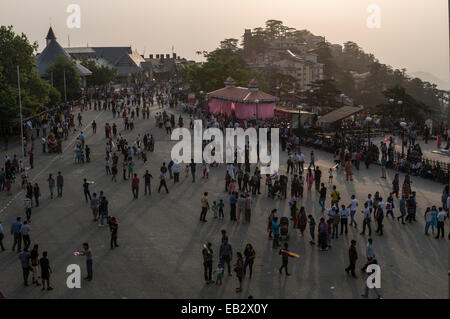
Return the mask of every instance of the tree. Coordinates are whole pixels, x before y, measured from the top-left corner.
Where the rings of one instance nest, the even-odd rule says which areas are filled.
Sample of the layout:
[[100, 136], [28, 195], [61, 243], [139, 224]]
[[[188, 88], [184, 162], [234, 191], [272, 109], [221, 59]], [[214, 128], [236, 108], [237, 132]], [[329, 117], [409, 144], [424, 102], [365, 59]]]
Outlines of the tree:
[[36, 42], [30, 43], [25, 34], [18, 35], [14, 33], [12, 26], [0, 26], [0, 118], [2, 122], [9, 122], [17, 120], [19, 116], [18, 81], [17, 68], [19, 65], [20, 75], [23, 116], [30, 116], [44, 110], [46, 106], [53, 106], [59, 102], [59, 97], [51, 87], [48, 82], [40, 78], [35, 67], [36, 63], [34, 53], [38, 47]]
[[233, 52], [235, 52], [239, 51], [238, 44], [238, 40], [239, 39], [229, 38], [220, 42], [220, 49], [225, 50], [229, 50]]
[[194, 64], [182, 67], [181, 71], [182, 77], [189, 84], [192, 91], [197, 93], [201, 91], [208, 92], [216, 90], [223, 87], [225, 80], [230, 76], [236, 81], [236, 85], [241, 86], [247, 86], [250, 80], [254, 78], [258, 81], [259, 87], [263, 90], [267, 90], [268, 86], [263, 75], [259, 72], [247, 69], [247, 67], [240, 53], [234, 52], [230, 49], [221, 49], [219, 48], [205, 55], [207, 61], [202, 64], [203, 65]]
[[92, 72], [91, 76], [87, 77], [87, 83], [88, 87], [105, 86], [115, 81], [117, 77], [117, 70], [103, 65], [99, 65], [96, 61], [92, 59], [88, 59], [84, 58], [81, 62], [81, 64]]
[[55, 58], [55, 62], [49, 65], [47, 69], [47, 77], [50, 77], [50, 74], [53, 73], [53, 82], [56, 88], [60, 93], [63, 98], [65, 93], [64, 82], [64, 77], [65, 75], [66, 88], [67, 100], [71, 100], [79, 98], [81, 91], [81, 80], [75, 61], [65, 56], [61, 55]]
[[327, 79], [321, 80], [316, 81], [311, 84], [311, 89], [307, 91], [306, 95], [308, 104], [320, 106], [335, 107], [340, 105], [340, 100], [338, 104], [338, 96], [342, 93], [336, 87], [335, 81], [331, 79]]

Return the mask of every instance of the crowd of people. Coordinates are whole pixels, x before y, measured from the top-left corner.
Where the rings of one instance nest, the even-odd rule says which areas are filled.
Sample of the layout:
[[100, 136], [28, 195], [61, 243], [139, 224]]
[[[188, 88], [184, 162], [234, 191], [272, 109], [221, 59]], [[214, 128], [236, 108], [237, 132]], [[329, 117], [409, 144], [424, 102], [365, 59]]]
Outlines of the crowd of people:
[[[201, 120], [204, 128], [215, 127], [224, 131], [228, 128], [267, 127], [269, 136], [272, 128], [279, 128], [282, 152], [287, 152], [286, 170], [263, 175], [259, 166], [249, 164], [250, 145], [246, 145], [244, 150], [235, 150], [235, 163], [180, 163], [169, 158], [159, 168], [158, 194], [163, 189], [169, 194], [168, 180], [179, 184], [181, 174], [192, 179], [193, 184], [199, 176], [207, 180], [221, 165], [226, 166], [224, 181], [223, 196], [211, 200], [207, 191], [200, 199], [201, 208], [199, 221], [206, 224], [208, 212], [212, 211], [212, 219], [219, 221], [229, 218], [230, 222], [251, 224], [255, 201], [267, 196], [271, 201], [289, 201], [290, 216], [278, 216], [278, 210], [274, 208], [267, 217], [267, 236], [281, 258], [280, 274], [284, 271], [289, 277], [288, 260], [296, 256], [289, 249], [289, 242], [280, 243], [294, 233], [307, 240], [321, 251], [328, 251], [339, 237], [347, 236], [351, 227], [361, 227], [361, 236], [369, 235], [366, 244], [366, 260], [361, 268], [364, 273], [369, 265], [379, 263], [374, 254], [372, 227], [381, 240], [384, 233], [384, 225], [389, 218], [406, 226], [423, 218], [425, 222], [424, 234], [429, 235], [430, 229], [436, 239], [444, 238], [444, 222], [448, 217], [450, 202], [448, 184], [443, 190], [441, 203], [427, 208], [425, 212], [417, 212], [418, 203], [411, 176], [427, 177], [430, 173], [435, 180], [442, 181], [443, 177], [425, 163], [418, 168], [421, 157], [420, 145], [411, 140], [406, 159], [396, 160], [394, 154], [395, 142], [393, 136], [378, 145], [366, 143], [359, 137], [337, 133], [325, 148], [324, 141], [307, 135], [300, 138], [284, 119], [276, 118], [266, 121], [244, 120], [207, 113], [203, 108], [180, 101], [172, 94], [170, 85], [165, 84], [158, 87], [118, 90], [99, 90], [89, 97], [85, 96], [78, 103], [81, 109], [77, 110], [74, 103], [50, 116], [43, 116], [29, 126], [27, 141], [32, 141], [42, 133], [42, 154], [54, 148], [51, 144], [56, 139], [56, 152], [62, 153], [61, 143], [72, 133], [76, 136], [73, 150], [75, 164], [86, 165], [94, 160], [104, 162], [105, 173], [112, 182], [118, 183], [119, 163], [122, 169], [122, 182], [129, 183], [133, 201], [138, 199], [142, 179], [144, 183], [144, 196], [151, 196], [153, 176], [146, 166], [144, 175], [137, 168], [137, 163], [147, 164], [148, 156], [155, 148], [155, 130], [170, 135], [174, 127], [184, 127], [183, 115], [188, 114], [189, 128], [194, 129], [194, 120]], [[30, 167], [28, 171], [16, 154], [12, 159], [6, 154], [0, 177], [1, 187], [9, 193], [17, 175], [21, 174], [22, 186], [25, 191], [25, 221], [19, 215], [11, 226], [11, 236], [14, 252], [17, 246], [25, 286], [32, 271], [32, 284], [38, 285], [38, 265], [43, 289], [51, 290], [50, 280], [51, 268], [47, 251], [40, 254], [39, 245], [30, 239], [31, 211], [38, 207], [41, 194], [39, 185], [28, 181], [28, 173], [33, 167], [34, 148], [32, 143], [29, 154]], [[401, 186], [398, 172], [392, 183], [392, 192], [382, 194], [381, 190], [362, 199], [360, 194], [352, 194], [350, 202], [344, 202], [334, 178], [342, 170], [348, 183], [353, 183], [353, 169], [359, 170], [362, 160], [368, 169], [375, 162], [381, 165], [382, 178], [386, 178], [386, 167], [407, 173]], [[229, 277], [235, 271], [239, 286], [236, 291], [241, 293], [244, 277], [252, 278], [254, 262], [257, 256], [252, 244], [248, 243], [234, 254], [227, 231], [222, 229], [216, 272], [216, 285], [222, 285], [226, 267]], [[85, 200], [90, 206], [93, 222], [98, 222], [98, 227], [109, 227], [109, 240], [111, 249], [117, 248], [119, 219], [111, 216], [107, 196], [103, 190], [92, 190], [94, 182], [84, 178], [82, 185]], [[92, 158], [82, 120], [84, 110], [110, 111], [117, 120], [104, 126], [105, 140], [104, 156]], [[315, 146], [332, 150], [335, 162], [331, 167], [319, 168], [314, 150], [307, 157], [301, 150]], [[212, 243], [208, 242], [202, 246], [204, 277], [207, 284], [212, 283], [212, 270], [215, 259]], [[55, 178], [50, 173], [47, 180], [51, 200], [56, 186], [58, 198], [63, 196], [64, 178], [59, 171]], [[76, 255], [86, 257], [87, 280], [93, 280], [93, 254], [87, 242]], [[349, 248], [349, 267], [344, 270], [355, 278], [357, 253], [353, 239]], [[135, 132], [134, 123], [138, 120], [153, 122], [144, 132]], [[318, 212], [306, 212], [307, 201], [317, 201], [321, 208]], [[0, 248], [4, 250], [3, 241], [6, 233], [0, 222]], [[93, 135], [98, 134], [95, 119], [90, 126]], [[237, 163], [238, 153], [244, 153], [244, 163]], [[154, 116], [150, 117], [151, 107], [158, 106]], [[418, 156], [419, 160], [413, 164], [410, 159]], [[230, 263], [235, 255], [236, 259], [233, 268]], [[177, 121], [175, 115], [176, 111], [180, 113]], [[28, 251], [33, 242], [33, 250]], [[363, 295], [367, 298], [367, 289]]]

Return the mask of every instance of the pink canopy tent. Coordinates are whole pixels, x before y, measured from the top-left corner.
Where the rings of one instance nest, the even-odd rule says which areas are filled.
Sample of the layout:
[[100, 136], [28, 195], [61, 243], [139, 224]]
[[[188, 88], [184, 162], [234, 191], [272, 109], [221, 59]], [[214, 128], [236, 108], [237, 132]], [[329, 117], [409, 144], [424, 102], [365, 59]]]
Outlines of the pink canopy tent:
[[229, 117], [234, 110], [236, 118], [249, 120], [253, 118], [256, 118], [264, 120], [273, 118], [274, 116], [275, 103], [278, 98], [258, 90], [257, 82], [254, 80], [251, 81], [248, 88], [239, 87], [235, 87], [235, 82], [230, 76], [225, 83], [226, 87], [209, 93], [207, 94], [209, 101], [209, 112], [216, 114], [224, 114]]

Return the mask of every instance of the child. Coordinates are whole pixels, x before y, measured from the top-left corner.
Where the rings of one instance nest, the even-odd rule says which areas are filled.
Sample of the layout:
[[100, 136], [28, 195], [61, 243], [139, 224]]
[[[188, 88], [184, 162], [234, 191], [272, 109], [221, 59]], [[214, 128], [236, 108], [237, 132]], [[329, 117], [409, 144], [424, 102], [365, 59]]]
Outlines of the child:
[[332, 184], [333, 182], [333, 170], [331, 167], [329, 170], [329, 183]]
[[217, 269], [215, 270], [216, 276], [216, 285], [222, 285], [222, 279], [224, 271], [223, 265], [220, 263], [219, 262]]
[[214, 218], [217, 219], [218, 206], [216, 201], [213, 201], [213, 203], [212, 207], [211, 207], [214, 214]]
[[218, 204], [219, 218], [220, 219], [224, 219], [224, 212], [223, 214], [224, 208], [224, 203], [222, 199], [221, 198]]
[[204, 162], [203, 165], [203, 178], [204, 178], [208, 179], [209, 175], [209, 164], [208, 164]]

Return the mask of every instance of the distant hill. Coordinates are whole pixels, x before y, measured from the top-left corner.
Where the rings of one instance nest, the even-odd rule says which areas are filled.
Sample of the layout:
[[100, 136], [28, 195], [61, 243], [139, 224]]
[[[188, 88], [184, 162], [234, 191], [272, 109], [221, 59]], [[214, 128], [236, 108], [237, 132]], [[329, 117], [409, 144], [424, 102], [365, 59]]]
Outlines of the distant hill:
[[419, 71], [420, 72], [415, 72], [410, 74], [410, 76], [414, 78], [415, 77], [422, 79], [422, 81], [427, 81], [438, 86], [439, 89], [444, 90], [450, 90], [450, 82], [441, 79], [432, 74], [427, 72]]

